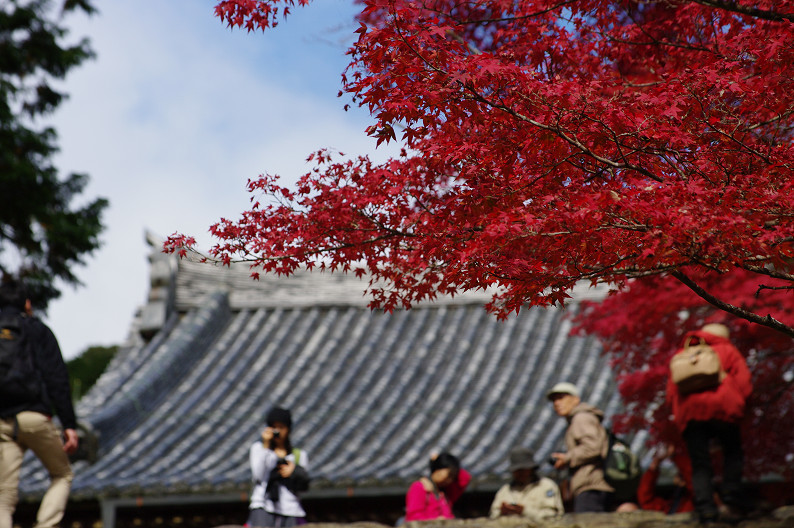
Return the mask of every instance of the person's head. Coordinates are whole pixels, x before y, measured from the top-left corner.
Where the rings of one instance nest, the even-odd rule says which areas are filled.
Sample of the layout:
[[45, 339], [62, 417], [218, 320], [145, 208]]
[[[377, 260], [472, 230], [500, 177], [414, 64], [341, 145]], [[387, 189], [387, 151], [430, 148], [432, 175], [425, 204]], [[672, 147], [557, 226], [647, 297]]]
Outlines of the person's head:
[[20, 310], [25, 312], [27, 299], [26, 291], [21, 283], [15, 279], [7, 275], [4, 275], [0, 284], [0, 307], [12, 307]]
[[624, 502], [619, 505], [616, 509], [616, 513], [629, 513], [637, 511], [641, 508], [635, 503], [631, 502]]
[[291, 413], [289, 410], [279, 407], [272, 407], [268, 412], [266, 418], [266, 424], [274, 430], [274, 437], [284, 442], [288, 441], [290, 431], [292, 427], [292, 418]]
[[730, 334], [728, 327], [722, 324], [714, 323], [704, 325], [701, 329], [701, 331], [715, 336], [720, 337], [727, 339], [729, 338]]
[[551, 390], [547, 394], [547, 398], [552, 402], [555, 411], [559, 416], [564, 417], [569, 416], [571, 412], [581, 401], [577, 387], [571, 383], [567, 382], [560, 382], [553, 386]]
[[446, 487], [456, 480], [460, 469], [460, 463], [457, 457], [447, 452], [442, 452], [431, 459], [429, 464], [430, 472], [430, 478], [437, 487], [441, 489]]
[[536, 481], [536, 470], [538, 466], [534, 459], [534, 452], [528, 448], [520, 447], [516, 447], [511, 450], [509, 457], [510, 464], [509, 469], [512, 474], [513, 480], [516, 484], [523, 485]]

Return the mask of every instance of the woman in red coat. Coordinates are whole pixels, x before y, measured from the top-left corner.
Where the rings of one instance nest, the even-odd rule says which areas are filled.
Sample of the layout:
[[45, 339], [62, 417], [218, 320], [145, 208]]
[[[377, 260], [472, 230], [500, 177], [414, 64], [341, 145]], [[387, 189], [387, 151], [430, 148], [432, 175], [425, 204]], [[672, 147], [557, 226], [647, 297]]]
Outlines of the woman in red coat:
[[728, 507], [736, 508], [740, 502], [743, 459], [739, 423], [744, 415], [746, 401], [752, 390], [751, 376], [744, 358], [728, 339], [728, 328], [720, 324], [707, 324], [699, 331], [689, 333], [685, 337], [685, 344], [693, 337], [703, 339], [719, 356], [724, 376], [721, 382], [714, 388], [682, 395], [670, 377], [667, 386], [667, 398], [671, 402], [675, 424], [682, 433], [692, 465], [692, 480], [695, 508], [701, 522], [709, 522], [718, 519], [718, 510], [714, 498], [713, 471], [709, 446], [712, 438], [721, 444], [724, 464], [723, 481], [720, 497]]

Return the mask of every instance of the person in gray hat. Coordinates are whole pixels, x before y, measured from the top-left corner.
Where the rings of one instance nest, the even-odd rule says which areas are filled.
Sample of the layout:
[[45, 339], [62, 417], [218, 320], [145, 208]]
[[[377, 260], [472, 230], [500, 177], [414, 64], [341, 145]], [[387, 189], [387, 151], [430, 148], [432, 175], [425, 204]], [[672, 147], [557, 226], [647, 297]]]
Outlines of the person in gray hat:
[[591, 405], [581, 401], [578, 388], [570, 382], [562, 382], [555, 385], [547, 394], [548, 399], [552, 402], [555, 412], [569, 423], [565, 436], [566, 453], [552, 453], [555, 469], [569, 468], [571, 474], [570, 481], [570, 490], [573, 497], [573, 508], [575, 513], [608, 511], [611, 506], [615, 490], [605, 480], [603, 465], [609, 446], [608, 434], [602, 424], [604, 412]]
[[511, 450], [509, 458], [509, 469], [512, 474], [512, 481], [504, 485], [497, 491], [490, 509], [490, 517], [494, 519], [503, 516], [519, 516], [534, 519], [546, 519], [564, 514], [564, 509], [559, 488], [553, 480], [545, 477], [540, 477], [537, 473], [538, 464], [534, 461], [534, 451], [523, 447], [517, 447]]

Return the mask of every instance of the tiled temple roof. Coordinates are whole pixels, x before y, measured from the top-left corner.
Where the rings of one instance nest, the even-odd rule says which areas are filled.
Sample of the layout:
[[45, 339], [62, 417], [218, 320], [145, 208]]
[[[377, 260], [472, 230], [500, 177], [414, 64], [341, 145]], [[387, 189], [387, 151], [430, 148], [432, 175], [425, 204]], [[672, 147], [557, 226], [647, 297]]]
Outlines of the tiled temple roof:
[[[362, 293], [365, 284], [350, 276], [303, 272], [287, 279], [263, 275], [259, 282], [250, 280], [247, 267], [220, 268], [186, 261], [171, 261], [155, 273], [164, 256], [154, 258], [150, 305], [159, 303], [162, 325], [149, 327], [149, 338], [122, 348], [95, 387], [78, 405], [78, 416], [100, 436], [97, 462], [76, 462], [72, 497], [91, 497], [207, 493], [250, 489], [248, 450], [262, 428], [265, 411], [275, 403], [293, 410], [293, 442], [308, 453], [314, 489], [402, 487], [425, 471], [430, 452], [446, 449], [458, 455], [477, 483], [502, 482], [507, 472], [506, 454], [513, 445], [535, 448], [539, 463], [563, 446], [564, 421], [555, 415], [544, 394], [558, 380], [574, 381], [583, 390], [583, 398], [613, 416], [620, 406], [609, 364], [594, 339], [570, 336], [571, 325], [561, 308], [531, 308], [500, 322], [482, 308], [490, 294], [466, 294], [388, 314], [368, 309]], [[22, 492], [37, 493], [46, 487], [46, 473], [38, 466], [26, 463]]]

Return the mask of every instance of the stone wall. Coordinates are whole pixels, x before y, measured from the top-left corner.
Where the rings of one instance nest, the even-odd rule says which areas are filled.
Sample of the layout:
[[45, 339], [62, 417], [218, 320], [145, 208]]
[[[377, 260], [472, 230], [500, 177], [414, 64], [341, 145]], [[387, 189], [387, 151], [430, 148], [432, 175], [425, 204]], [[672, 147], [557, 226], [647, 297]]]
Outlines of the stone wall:
[[[508, 518], [493, 520], [484, 518], [429, 521], [407, 523], [401, 528], [696, 528], [701, 525], [689, 514], [666, 515], [660, 512], [641, 511], [626, 513], [578, 514], [567, 514], [557, 519], [534, 522], [526, 519]], [[794, 506], [785, 506], [752, 519], [744, 520], [738, 524], [738, 528], [794, 528]], [[309, 523], [302, 528], [391, 528], [384, 524], [367, 522], [345, 524], [327, 523]], [[728, 528], [728, 524], [715, 523], [708, 526], [711, 528]], [[226, 525], [215, 528], [243, 528], [236, 525]]]

